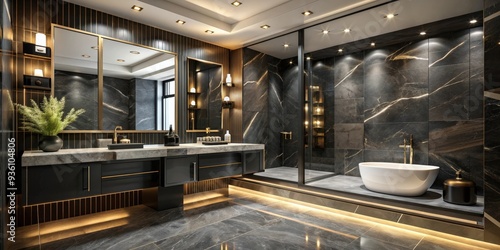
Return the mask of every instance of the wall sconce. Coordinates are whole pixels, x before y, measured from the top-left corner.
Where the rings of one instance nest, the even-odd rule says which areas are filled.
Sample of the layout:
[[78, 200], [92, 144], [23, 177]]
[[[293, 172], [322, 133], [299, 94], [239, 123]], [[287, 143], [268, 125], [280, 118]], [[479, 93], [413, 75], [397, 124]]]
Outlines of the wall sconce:
[[231, 87], [233, 86], [232, 81], [231, 75], [229, 74], [227, 74], [226, 81], [226, 86]]
[[37, 55], [35, 56], [50, 57], [51, 55], [51, 50], [50, 48], [46, 46], [46, 35], [42, 33], [36, 33], [35, 38], [35, 44], [24, 42], [23, 43], [23, 52], [26, 54]]
[[32, 75], [39, 77], [43, 77], [43, 70], [41, 69], [34, 69], [34, 74]]
[[222, 106], [222, 108], [227, 109], [232, 109], [234, 106], [234, 102], [230, 101], [230, 100], [229, 96], [225, 96], [223, 99]]
[[51, 90], [51, 79], [49, 78], [43, 77], [43, 70], [41, 69], [34, 69], [33, 75], [24, 75], [24, 87], [29, 88], [33, 88], [47, 90]]

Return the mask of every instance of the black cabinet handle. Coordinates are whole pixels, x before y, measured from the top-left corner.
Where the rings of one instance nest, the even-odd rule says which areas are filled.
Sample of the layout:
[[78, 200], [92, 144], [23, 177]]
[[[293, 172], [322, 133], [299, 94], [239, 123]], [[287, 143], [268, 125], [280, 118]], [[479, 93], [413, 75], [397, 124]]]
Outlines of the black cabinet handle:
[[198, 173], [197, 162], [192, 162], [193, 170], [193, 181], [197, 181], [198, 179]]
[[88, 167], [84, 167], [82, 172], [86, 169], [86, 173], [82, 173], [82, 174], [83, 180], [83, 187], [82, 189], [87, 191], [90, 192], [91, 190], [91, 174], [91, 170], [90, 166], [86, 166]]

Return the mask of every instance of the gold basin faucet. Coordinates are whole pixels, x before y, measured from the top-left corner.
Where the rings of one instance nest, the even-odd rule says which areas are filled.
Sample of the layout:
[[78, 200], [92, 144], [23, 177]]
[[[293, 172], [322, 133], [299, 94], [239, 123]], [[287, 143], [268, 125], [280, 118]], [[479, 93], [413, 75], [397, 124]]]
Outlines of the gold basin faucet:
[[122, 130], [122, 126], [116, 126], [114, 130], [114, 132], [113, 143], [116, 144], [118, 143], [117, 136], [117, 130]]

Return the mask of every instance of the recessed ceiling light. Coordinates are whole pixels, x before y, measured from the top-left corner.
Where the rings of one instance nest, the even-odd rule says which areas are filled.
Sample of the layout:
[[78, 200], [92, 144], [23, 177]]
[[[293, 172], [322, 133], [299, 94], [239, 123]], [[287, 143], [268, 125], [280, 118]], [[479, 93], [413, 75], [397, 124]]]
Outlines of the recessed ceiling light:
[[348, 28], [344, 29], [345, 34], [346, 33], [349, 33], [351, 30]]
[[474, 24], [477, 23], [477, 20], [475, 19], [469, 21], [470, 24]]
[[373, 47], [377, 44], [373, 43], [375, 42], [371, 42], [370, 46], [371, 45]]
[[341, 53], [343, 52], [343, 49], [338, 49], [338, 52]]
[[286, 48], [290, 47], [289, 46], [288, 42], [287, 44], [286, 42], [283, 46]]
[[293, 64], [293, 61], [291, 60], [290, 59], [289, 64]]
[[398, 15], [398, 14], [391, 13], [386, 15], [385, 14], [384, 18], [389, 19], [391, 19]]
[[92, 46], [91, 49], [97, 50], [99, 48], [96, 46]]
[[308, 16], [312, 14], [313, 14], [313, 12], [308, 10], [301, 13], [305, 16]]
[[328, 34], [330, 32], [327, 30], [323, 30], [322, 33], [324, 34]]
[[211, 30], [206, 30], [205, 33], [209, 34], [213, 34], [215, 32]]
[[125, 62], [125, 60], [123, 59], [118, 59], [115, 61], [120, 62]]
[[82, 57], [86, 58], [90, 58], [90, 55], [84, 54], [80, 56], [82, 56]]
[[176, 23], [182, 25], [186, 23], [185, 21], [181, 20], [177, 20]]
[[234, 1], [230, 4], [236, 7], [240, 6], [242, 3], [238, 1]]
[[424, 31], [420, 32], [420, 35], [426, 35], [426, 33], [427, 32]]
[[142, 7], [135, 5], [134, 5], [130, 8], [133, 10], [137, 11], [141, 11], [144, 9]]
[[305, 58], [307, 59], [305, 60], [310, 60], [312, 58], [309, 56]]
[[266, 25], [259, 26], [261, 27], [259, 28], [265, 29], [269, 29], [270, 27], [270, 26], [266, 24]]
[[137, 55], [141, 53], [138, 51], [130, 51], [131, 54], [136, 54]]

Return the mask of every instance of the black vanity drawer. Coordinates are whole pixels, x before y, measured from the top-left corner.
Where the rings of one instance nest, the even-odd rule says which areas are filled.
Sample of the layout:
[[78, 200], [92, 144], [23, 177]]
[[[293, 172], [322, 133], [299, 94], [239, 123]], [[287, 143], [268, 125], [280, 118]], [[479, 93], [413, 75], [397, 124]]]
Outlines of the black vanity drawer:
[[233, 163], [235, 164], [217, 165], [211, 166], [199, 167], [198, 175], [199, 180], [205, 180], [217, 178], [228, 177], [242, 174], [242, 164], [240, 163]]
[[198, 159], [199, 163], [199, 167], [198, 176], [199, 180], [204, 180], [216, 178], [227, 177], [242, 174], [242, 164], [241, 162], [242, 158], [240, 152], [229, 152], [225, 153], [205, 154], [200, 154]]
[[203, 154], [199, 154], [199, 166], [201, 167], [219, 165], [237, 163], [241, 163], [241, 153], [239, 152], [229, 152], [225, 153]]
[[24, 196], [26, 205], [69, 199], [73, 199], [93, 195], [97, 195], [101, 193], [101, 178], [100, 180], [101, 166], [99, 163], [79, 163], [75, 164], [66, 164], [43, 166], [23, 167], [24, 185]]
[[102, 171], [101, 182], [101, 190], [103, 194], [108, 193], [118, 192], [155, 187], [159, 185], [159, 173], [160, 159], [148, 160], [120, 161], [102, 164], [101, 171]]
[[105, 178], [103, 177], [101, 181], [101, 185], [102, 194], [110, 193], [127, 191], [146, 188], [155, 187], [159, 185], [159, 175], [156, 171], [156, 173], [144, 173], [135, 175], [125, 176], [116, 176]]
[[160, 159], [148, 160], [149, 160], [118, 161], [102, 164], [102, 177], [111, 176], [122, 175], [135, 173], [155, 171], [159, 170], [160, 163]]

